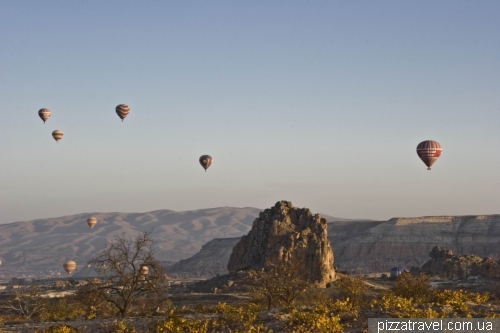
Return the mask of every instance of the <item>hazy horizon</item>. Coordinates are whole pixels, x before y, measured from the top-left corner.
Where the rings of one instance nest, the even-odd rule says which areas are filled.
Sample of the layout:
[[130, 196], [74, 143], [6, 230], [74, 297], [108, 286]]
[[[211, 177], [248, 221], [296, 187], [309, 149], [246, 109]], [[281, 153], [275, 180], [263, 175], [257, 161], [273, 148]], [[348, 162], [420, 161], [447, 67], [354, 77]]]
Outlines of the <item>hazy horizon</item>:
[[[241, 2], [212, 1], [135, 3], [129, 1], [43, 2], [31, 1], [1, 3], [0, 8], [0, 148], [0, 224], [91, 212], [144, 212], [162, 209], [179, 211], [228, 206], [269, 208], [280, 200], [289, 200], [296, 206], [337, 217], [386, 220], [392, 217], [499, 214], [500, 167], [500, 44], [498, 40], [500, 1], [338, 2]], [[414, 150], [419, 142], [430, 139], [438, 141], [443, 147], [442, 155], [429, 172]], [[114, 112], [116, 104], [129, 104], [131, 111], [123, 123]], [[206, 173], [198, 162], [199, 155], [210, 154], [214, 161]], [[45, 125], [36, 113], [42, 108], [50, 108], [52, 115]], [[55, 128], [65, 132], [59, 144], [50, 135]]]

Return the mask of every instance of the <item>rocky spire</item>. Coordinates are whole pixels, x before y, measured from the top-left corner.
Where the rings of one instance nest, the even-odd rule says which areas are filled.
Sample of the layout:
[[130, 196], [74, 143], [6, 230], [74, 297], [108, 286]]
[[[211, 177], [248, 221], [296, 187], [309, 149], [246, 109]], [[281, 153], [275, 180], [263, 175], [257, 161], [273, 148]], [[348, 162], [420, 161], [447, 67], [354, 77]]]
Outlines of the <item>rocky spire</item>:
[[233, 249], [228, 266], [230, 273], [243, 269], [260, 269], [269, 264], [281, 261], [294, 261], [303, 265], [309, 281], [323, 285], [335, 279], [335, 273], [333, 264], [334, 258], [330, 243], [327, 237], [327, 222], [317, 214], [313, 215], [309, 209], [305, 208], [300, 209], [293, 206], [291, 202], [281, 201], [276, 203], [274, 207], [264, 210], [254, 222], [251, 231], [239, 241]]

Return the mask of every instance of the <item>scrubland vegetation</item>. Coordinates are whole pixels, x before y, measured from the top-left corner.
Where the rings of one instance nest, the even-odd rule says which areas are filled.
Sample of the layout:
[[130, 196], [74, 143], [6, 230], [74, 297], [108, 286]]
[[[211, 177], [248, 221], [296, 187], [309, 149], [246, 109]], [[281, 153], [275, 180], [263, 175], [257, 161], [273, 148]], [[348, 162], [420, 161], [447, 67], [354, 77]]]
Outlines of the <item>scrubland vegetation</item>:
[[[452, 317], [462, 318], [485, 317], [500, 317], [499, 293], [481, 293], [456, 289], [436, 289], [431, 286], [429, 277], [421, 275], [417, 278], [405, 272], [394, 281], [384, 279], [366, 280], [362, 277], [350, 277], [339, 273], [337, 280], [328, 284], [326, 288], [320, 288], [308, 282], [302, 265], [296, 261], [281, 262], [258, 271], [240, 271], [236, 280], [220, 289], [213, 288], [216, 293], [220, 290], [222, 294], [194, 294], [186, 290], [174, 292], [173, 287], [168, 287], [167, 278], [160, 263], [154, 258], [150, 233], [143, 233], [133, 241], [118, 237], [91, 260], [103, 278], [87, 280], [87, 283], [71, 287], [73, 294], [64, 297], [46, 298], [42, 291], [48, 287], [33, 283], [22, 285], [9, 285], [0, 295], [0, 331], [7, 332], [64, 333], [94, 332], [113, 333], [127, 333], [144, 332], [152, 333], [183, 332], [201, 333], [218, 332], [237, 333], [302, 332], [367, 332], [367, 318], [374, 317], [407, 318], [429, 318]], [[217, 302], [222, 297], [232, 302]]]
[[[78, 292], [72, 296], [55, 299], [40, 298], [39, 287], [30, 285], [18, 287], [17, 303], [13, 303], [13, 296], [2, 295], [0, 321], [6, 328], [14, 323], [33, 323], [40, 327], [44, 323], [51, 324], [29, 332], [53, 333], [93, 332], [81, 324], [96, 322], [104, 318], [113, 318], [113, 321], [99, 322], [98, 331], [108, 333], [161, 332], [249, 332], [342, 332], [346, 330], [364, 332], [367, 328], [367, 317], [419, 318], [464, 317], [500, 317], [500, 301], [495, 293], [479, 293], [462, 290], [439, 290], [431, 287], [429, 278], [424, 275], [416, 278], [404, 272], [387, 290], [371, 288], [362, 277], [341, 276], [328, 288], [319, 288], [304, 285], [297, 280], [298, 275], [290, 273], [285, 274], [273, 281], [274, 270], [259, 272], [249, 272], [244, 281], [251, 299], [247, 301], [233, 304], [202, 304], [187, 306], [173, 303], [168, 297], [154, 301], [137, 297], [131, 304], [128, 318], [120, 316], [120, 309], [105, 299], [84, 297]], [[289, 297], [291, 288], [304, 287]], [[140, 317], [142, 324], [138, 327], [137, 322], [130, 319]], [[22, 288], [25, 292], [24, 297], [19, 298]]]

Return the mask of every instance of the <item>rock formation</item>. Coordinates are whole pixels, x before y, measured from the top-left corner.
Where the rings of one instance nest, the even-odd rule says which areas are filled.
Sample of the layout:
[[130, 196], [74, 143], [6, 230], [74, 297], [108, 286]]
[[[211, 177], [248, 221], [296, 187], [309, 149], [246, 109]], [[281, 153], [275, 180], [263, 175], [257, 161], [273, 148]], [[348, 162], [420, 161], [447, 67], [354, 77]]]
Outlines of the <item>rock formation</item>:
[[304, 265], [304, 269], [310, 281], [323, 285], [335, 279], [335, 273], [333, 265], [333, 253], [327, 237], [327, 225], [326, 220], [321, 218], [318, 214], [314, 215], [306, 208], [295, 208], [290, 202], [282, 201], [276, 203], [274, 207], [264, 210], [254, 222], [252, 228], [249, 233], [241, 238], [232, 251], [227, 268], [231, 273], [243, 269], [261, 269], [270, 264], [280, 261], [296, 261]]
[[500, 279], [500, 262], [494, 260], [494, 259], [488, 257], [486, 258], [485, 258], [480, 262], [473, 266], [473, 268], [471, 272], [471, 275], [476, 276], [481, 276], [490, 279]]
[[166, 268], [169, 276], [181, 278], [211, 278], [217, 275], [228, 274], [227, 266], [233, 247], [240, 241], [241, 237], [237, 237], [235, 238], [221, 238], [215, 239], [203, 245], [200, 251], [190, 258], [178, 262]]
[[431, 259], [422, 266], [421, 271], [426, 274], [431, 275], [436, 275], [450, 279], [458, 279], [462, 280], [466, 279], [470, 276], [480, 276], [488, 278], [496, 278], [500, 277], [500, 263], [490, 258], [482, 258], [474, 254], [464, 255], [453, 255], [452, 251], [435, 246], [429, 254]]
[[[444, 216], [409, 218], [395, 218], [388, 221], [336, 221], [328, 224], [328, 238], [335, 255], [335, 264], [340, 270], [361, 274], [376, 272], [388, 272], [390, 268], [395, 266], [412, 267], [420, 267], [429, 260], [429, 252], [437, 245], [449, 249], [458, 254], [475, 254], [481, 257], [497, 257], [500, 253], [500, 215], [490, 215], [486, 216]], [[182, 261], [183, 265], [176, 265], [177, 276], [208, 278], [214, 277], [211, 272], [227, 273], [227, 265], [232, 249], [240, 238], [231, 238], [226, 242], [221, 239], [214, 239], [216, 249], [211, 246], [203, 249], [193, 257]], [[169, 274], [172, 269], [168, 268]]]

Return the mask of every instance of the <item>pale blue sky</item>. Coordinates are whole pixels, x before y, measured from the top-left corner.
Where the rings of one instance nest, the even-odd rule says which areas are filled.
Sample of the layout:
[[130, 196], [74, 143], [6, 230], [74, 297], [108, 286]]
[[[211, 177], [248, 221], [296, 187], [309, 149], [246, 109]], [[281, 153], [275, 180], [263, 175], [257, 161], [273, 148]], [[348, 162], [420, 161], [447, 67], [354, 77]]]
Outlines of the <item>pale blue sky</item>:
[[[267, 208], [279, 200], [290, 200], [297, 206], [340, 217], [383, 219], [398, 216], [485, 214], [499, 213], [500, 175], [500, 1], [442, 1], [2, 1], [0, 9], [0, 223], [96, 211], [142, 212], [159, 209], [184, 210], [223, 206]], [[443, 145], [443, 155], [429, 172], [415, 153], [416, 144], [429, 138]], [[215, 160], [206, 174], [198, 163], [198, 156], [209, 153]], [[132, 109], [123, 124], [113, 109], [122, 102]], [[43, 106], [53, 112], [45, 126], [36, 113]], [[50, 135], [54, 129], [64, 130], [65, 136], [57, 145]]]

